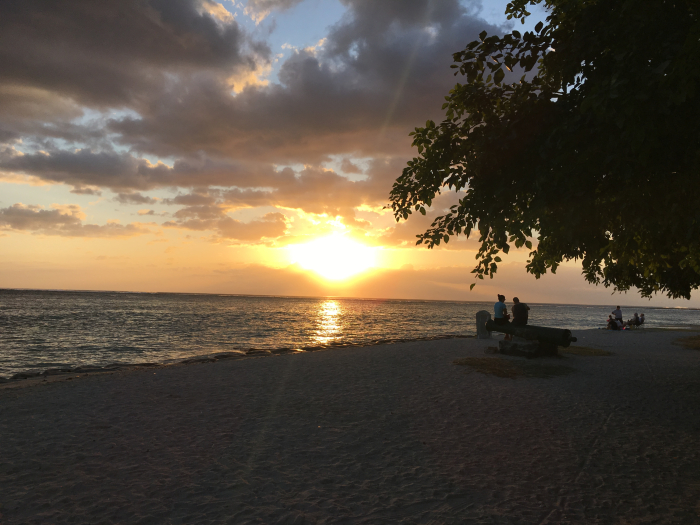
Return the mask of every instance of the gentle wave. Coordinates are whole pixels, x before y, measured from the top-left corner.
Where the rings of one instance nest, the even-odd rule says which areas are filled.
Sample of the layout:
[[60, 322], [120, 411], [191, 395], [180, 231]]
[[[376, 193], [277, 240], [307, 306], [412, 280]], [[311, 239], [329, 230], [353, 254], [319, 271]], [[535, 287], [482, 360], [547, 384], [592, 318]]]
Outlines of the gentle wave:
[[[251, 349], [272, 351], [287, 348], [332, 348], [338, 346], [367, 346], [379, 341], [388, 342], [419, 340], [426, 338], [471, 336], [475, 334], [475, 313], [480, 310], [493, 311], [493, 303], [446, 301], [429, 301], [220, 295], [16, 290], [0, 290], [0, 377], [10, 377], [19, 373], [72, 368], [83, 366], [103, 367], [112, 363], [161, 363], [226, 352], [246, 352]], [[577, 330], [602, 327], [614, 306], [551, 305], [531, 303], [530, 324]], [[623, 313], [630, 318], [635, 311], [646, 312], [647, 326], [700, 327], [699, 311], [623, 306]]]
[[462, 338], [471, 338], [476, 337], [471, 335], [446, 335], [440, 336], [413, 338], [396, 338], [375, 340], [367, 343], [335, 342], [324, 345], [307, 346], [299, 348], [254, 349], [238, 352], [225, 352], [205, 355], [201, 355], [180, 359], [171, 359], [160, 362], [132, 363], [112, 363], [102, 366], [83, 365], [70, 368], [50, 368], [43, 370], [28, 370], [16, 373], [7, 379], [0, 376], [0, 383], [47, 376], [89, 373], [100, 373], [117, 371], [140, 367], [158, 367], [179, 364], [193, 364], [219, 361], [225, 359], [237, 359], [241, 358], [279, 355], [327, 350], [352, 347], [362, 347], [422, 341], [429, 341]]

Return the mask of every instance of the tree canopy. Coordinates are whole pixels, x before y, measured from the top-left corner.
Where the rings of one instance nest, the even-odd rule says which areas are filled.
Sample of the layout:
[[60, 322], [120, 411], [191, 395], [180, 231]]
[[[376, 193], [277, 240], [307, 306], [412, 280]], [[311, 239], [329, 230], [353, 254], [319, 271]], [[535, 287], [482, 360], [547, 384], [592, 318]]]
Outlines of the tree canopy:
[[[544, 0], [548, 17], [531, 31], [488, 36], [486, 32], [453, 56], [456, 73], [465, 76], [445, 97], [445, 119], [439, 124], [429, 121], [411, 133], [419, 155], [409, 162], [390, 192], [391, 206], [398, 222], [416, 211], [424, 214], [437, 195], [446, 190], [458, 191], [459, 202], [417, 239], [431, 248], [457, 235], [477, 235], [481, 244], [473, 272], [480, 280], [497, 272], [500, 252], [507, 253], [512, 246], [531, 249], [526, 270], [538, 277], [565, 261], [581, 259], [586, 280], [622, 291], [637, 287], [645, 298], [659, 292], [674, 298], [688, 298], [700, 285], [700, 35], [700, 4], [695, 0]], [[543, 0], [516, 0], [507, 5], [508, 18], [524, 20], [528, 7]]]

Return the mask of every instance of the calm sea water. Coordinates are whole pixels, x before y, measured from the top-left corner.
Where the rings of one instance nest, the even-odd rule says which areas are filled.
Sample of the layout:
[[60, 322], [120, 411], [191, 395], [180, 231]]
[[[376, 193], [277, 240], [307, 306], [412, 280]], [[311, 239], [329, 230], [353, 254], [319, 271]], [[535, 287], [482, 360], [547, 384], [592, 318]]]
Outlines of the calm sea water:
[[[205, 354], [256, 349], [296, 348], [344, 343], [370, 344], [379, 340], [468, 335], [475, 335], [475, 313], [480, 310], [492, 311], [494, 303], [430, 301], [339, 299], [177, 294], [0, 290], [0, 376], [8, 377], [18, 372], [87, 365], [103, 366], [114, 363], [164, 362]], [[531, 304], [530, 324], [568, 328], [573, 331], [603, 326], [614, 305], [595, 306]], [[623, 305], [623, 312], [626, 319], [636, 312], [645, 312], [649, 327], [700, 327], [700, 311], [693, 309], [666, 309]]]

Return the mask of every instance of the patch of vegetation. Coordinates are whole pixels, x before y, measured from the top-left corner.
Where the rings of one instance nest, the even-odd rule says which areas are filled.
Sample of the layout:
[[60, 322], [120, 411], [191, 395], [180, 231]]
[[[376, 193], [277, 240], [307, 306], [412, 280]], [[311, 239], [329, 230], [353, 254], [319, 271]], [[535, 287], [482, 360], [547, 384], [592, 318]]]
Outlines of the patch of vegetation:
[[[548, 13], [531, 31], [489, 35], [486, 31], [453, 56], [455, 74], [464, 75], [444, 99], [444, 119], [440, 124], [430, 120], [410, 133], [417, 151], [394, 184], [389, 199], [396, 220], [407, 220], [414, 212], [434, 218], [430, 228], [416, 241], [431, 248], [462, 234], [479, 241], [478, 264], [472, 271], [477, 279], [494, 278], [502, 254], [523, 246], [530, 251], [525, 270], [538, 278], [568, 260], [582, 261], [583, 276], [590, 282], [623, 291], [635, 289], [649, 299], [657, 293], [688, 300], [700, 286], [700, 221], [696, 212], [685, 213], [680, 223], [677, 210], [695, 210], [700, 199], [698, 171], [700, 156], [700, 68], [694, 67], [700, 60], [700, 4], [697, 0], [665, 1], [511, 0], [505, 9], [509, 19], [525, 22], [530, 6], [540, 4]], [[433, 204], [438, 195], [454, 190], [460, 198], [445, 214]], [[624, 184], [624, 198], [609, 188], [611, 179]]]
[[674, 344], [675, 344], [691, 349], [700, 350], [700, 335], [696, 335], [694, 336], [686, 337], [674, 340]]
[[488, 375], [494, 375], [498, 377], [515, 379], [518, 377], [526, 377], [549, 378], [556, 376], [565, 375], [572, 373], [576, 370], [568, 366], [556, 365], [535, 361], [519, 361], [499, 358], [483, 357], [468, 357], [454, 360], [453, 364], [461, 366], [468, 366], [477, 372]]
[[607, 356], [614, 355], [613, 353], [608, 351], [589, 347], [581, 346], [570, 346], [567, 348], [560, 348], [559, 351], [563, 353], [581, 356]]

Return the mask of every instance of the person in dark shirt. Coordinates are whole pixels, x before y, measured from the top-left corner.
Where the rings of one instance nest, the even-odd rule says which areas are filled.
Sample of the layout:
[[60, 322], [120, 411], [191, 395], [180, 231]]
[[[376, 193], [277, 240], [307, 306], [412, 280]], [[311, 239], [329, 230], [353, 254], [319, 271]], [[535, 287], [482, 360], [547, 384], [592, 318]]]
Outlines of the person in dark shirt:
[[511, 310], [513, 315], [513, 320], [511, 324], [515, 326], [523, 326], [527, 325], [528, 319], [528, 312], [530, 309], [528, 305], [524, 303], [521, 303], [517, 297], [514, 297], [513, 300], [514, 304]]

